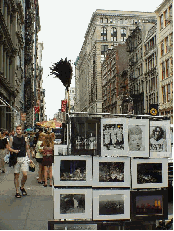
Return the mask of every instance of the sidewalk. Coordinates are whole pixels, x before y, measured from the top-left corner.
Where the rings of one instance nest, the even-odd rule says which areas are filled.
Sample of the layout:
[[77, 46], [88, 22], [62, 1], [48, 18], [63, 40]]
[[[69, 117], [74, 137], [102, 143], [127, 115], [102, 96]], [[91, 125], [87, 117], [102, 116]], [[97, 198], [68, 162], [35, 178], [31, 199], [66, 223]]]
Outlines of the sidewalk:
[[[43, 185], [38, 184], [36, 179], [38, 171], [37, 166], [35, 172], [28, 172], [28, 178], [25, 187], [28, 195], [20, 198], [15, 198], [14, 176], [13, 171], [13, 167], [9, 168], [7, 163], [6, 166], [6, 173], [4, 174], [0, 173], [0, 230], [48, 230], [48, 220], [53, 219], [53, 203], [52, 188], [50, 187], [45, 188]], [[37, 162], [34, 160], [35, 164]]]

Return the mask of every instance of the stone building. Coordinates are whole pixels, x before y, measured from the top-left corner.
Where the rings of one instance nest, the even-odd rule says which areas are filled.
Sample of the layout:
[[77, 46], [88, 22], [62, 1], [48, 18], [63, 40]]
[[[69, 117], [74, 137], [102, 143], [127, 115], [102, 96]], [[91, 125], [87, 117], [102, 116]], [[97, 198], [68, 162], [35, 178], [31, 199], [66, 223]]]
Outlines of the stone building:
[[147, 33], [147, 34], [144, 41], [144, 87], [144, 111], [146, 114], [150, 113], [150, 109], [154, 107], [151, 105], [156, 105], [157, 113], [158, 109], [158, 99], [159, 79], [158, 74], [157, 59], [158, 55], [157, 46], [157, 24], [155, 24], [155, 25], [151, 27]]
[[156, 35], [156, 25], [147, 21], [145, 22], [140, 22], [138, 25], [128, 38], [126, 42], [127, 46], [127, 50], [129, 53], [129, 69], [128, 73], [129, 83], [129, 88], [130, 96], [133, 100], [134, 114], [144, 114], [149, 113], [149, 104], [151, 103], [158, 104], [158, 86], [157, 63], [157, 58]]
[[[101, 66], [102, 88], [103, 96], [102, 94], [103, 102], [103, 112], [108, 113], [115, 114], [119, 114], [124, 112], [123, 107], [124, 102], [123, 101], [125, 97], [128, 97], [128, 80], [127, 76], [128, 62], [128, 55], [126, 49], [126, 44], [117, 44], [119, 45], [113, 47], [113, 49], [109, 49], [106, 53], [106, 57]], [[127, 109], [126, 112], [124, 113], [127, 113]]]
[[28, 0], [30, 1], [26, 1], [25, 10], [25, 45], [24, 52], [25, 50], [24, 69], [25, 82], [24, 89], [25, 95], [24, 102], [24, 110], [26, 114], [26, 120], [25, 127], [33, 127], [35, 123], [38, 118], [37, 113], [34, 108], [35, 107], [39, 107], [37, 99], [37, 75], [39, 70], [37, 68], [38, 45], [38, 33], [40, 30], [40, 26], [39, 9], [38, 0]]
[[45, 88], [44, 90], [42, 86], [43, 82], [42, 78], [43, 72], [43, 68], [41, 64], [42, 58], [42, 50], [44, 49], [43, 44], [44, 43], [38, 43], [37, 59], [36, 66], [36, 100], [37, 98], [36, 104], [39, 108], [39, 112], [36, 119], [36, 122], [40, 121], [44, 121], [45, 119]]
[[21, 113], [26, 113], [27, 119], [24, 125], [28, 127], [33, 127], [34, 121], [34, 99], [38, 99], [34, 95], [36, 87], [36, 71], [37, 49], [38, 44], [37, 39], [37, 34], [40, 30], [39, 11], [38, 0], [16, 0], [10, 1], [4, 0], [0, 0], [0, 128], [4, 128], [10, 130], [14, 129], [14, 127], [24, 121], [21, 121]]
[[159, 114], [162, 115], [166, 115], [170, 117], [171, 121], [172, 124], [173, 122], [173, 15], [172, 10], [173, 12], [172, 0], [164, 0], [155, 12], [157, 16], [157, 32], [158, 36], [157, 40], [158, 48], [158, 59], [159, 81]]
[[10, 130], [14, 129], [14, 126], [20, 123], [20, 114], [23, 110], [24, 104], [23, 105], [24, 99], [24, 22], [25, 16], [24, 12], [25, 6], [25, 1], [12, 1], [0, 0], [0, 128], [4, 128]]
[[75, 107], [75, 111], [98, 113], [102, 112], [102, 104], [103, 102], [102, 93], [101, 63], [104, 59], [106, 51], [119, 43], [125, 43], [127, 38], [135, 28], [138, 22], [150, 21], [154, 21], [156, 17], [155, 13], [143, 12], [132, 12], [112, 10], [96, 10], [93, 14], [86, 32], [84, 41], [81, 50], [77, 59], [75, 63], [75, 84], [76, 90]]

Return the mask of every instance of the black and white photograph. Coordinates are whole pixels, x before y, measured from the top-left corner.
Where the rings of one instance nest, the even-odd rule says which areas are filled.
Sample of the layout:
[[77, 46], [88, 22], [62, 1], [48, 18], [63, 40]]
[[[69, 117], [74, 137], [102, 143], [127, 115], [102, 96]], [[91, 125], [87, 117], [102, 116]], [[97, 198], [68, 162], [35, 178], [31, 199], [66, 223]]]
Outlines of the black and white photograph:
[[60, 156], [64, 156], [67, 155], [67, 145], [54, 145], [54, 156], [58, 156], [56, 155]]
[[129, 219], [130, 217], [130, 190], [117, 190], [111, 189], [113, 190], [93, 190], [93, 219], [96, 220], [101, 220], [124, 219]]
[[130, 187], [130, 158], [128, 157], [94, 157], [93, 160], [93, 186], [98, 187]]
[[172, 157], [171, 146], [172, 141], [171, 140], [170, 126], [170, 122], [169, 120], [167, 121], [150, 121], [150, 157], [154, 157], [158, 158], [163, 157]]
[[100, 120], [99, 118], [91, 119], [93, 118], [83, 117], [79, 117], [73, 118], [72, 116], [71, 121], [71, 143], [72, 153], [75, 154], [84, 154], [95, 155], [100, 154]]
[[60, 165], [60, 181], [86, 181], [86, 161], [84, 160], [61, 160]]
[[57, 186], [91, 186], [92, 184], [92, 157], [90, 156], [73, 156], [69, 155], [71, 156], [55, 156], [54, 167], [55, 174], [56, 176], [54, 180], [54, 185]]
[[116, 195], [99, 195], [99, 215], [113, 215], [124, 214], [124, 195], [120, 194]]
[[131, 219], [134, 220], [153, 220], [164, 219], [168, 218], [168, 190], [146, 190], [144, 191], [131, 191], [131, 201]]
[[92, 218], [92, 189], [83, 189], [85, 188], [79, 189], [64, 189], [54, 188], [54, 219], [88, 219]]
[[124, 182], [124, 163], [122, 162], [100, 162], [99, 165], [99, 182]]
[[60, 214], [79, 213], [85, 213], [85, 194], [60, 194]]
[[107, 119], [103, 118], [102, 120], [101, 118], [101, 141], [102, 147], [101, 152], [102, 150], [102, 156], [108, 156], [106, 155], [113, 156], [124, 156], [128, 155], [127, 152], [127, 140], [126, 131], [127, 127], [126, 122], [127, 120], [124, 118], [113, 118]]
[[129, 153], [131, 157], [149, 157], [149, 120], [143, 119], [144, 120], [133, 119], [129, 119], [128, 122], [128, 145]]
[[162, 163], [141, 163], [137, 165], [137, 182], [138, 184], [151, 183], [162, 183]]
[[132, 175], [132, 187], [135, 188], [153, 188], [164, 187], [168, 187], [168, 159], [157, 158], [155, 159], [132, 159], [131, 167]]

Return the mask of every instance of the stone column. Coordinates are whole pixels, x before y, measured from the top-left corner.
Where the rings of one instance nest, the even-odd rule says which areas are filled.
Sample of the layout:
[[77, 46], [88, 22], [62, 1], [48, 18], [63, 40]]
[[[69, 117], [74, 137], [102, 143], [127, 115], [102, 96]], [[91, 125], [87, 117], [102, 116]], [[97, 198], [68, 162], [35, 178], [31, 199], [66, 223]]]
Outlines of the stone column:
[[7, 67], [6, 62], [6, 51], [4, 51], [3, 59], [4, 71], [3, 69], [4, 73], [4, 77], [6, 78], [7, 77], [6, 74], [6, 65]]
[[6, 77], [8, 81], [10, 81], [9, 76], [9, 56], [7, 54], [6, 61]]
[[3, 44], [0, 43], [0, 72], [3, 72]]

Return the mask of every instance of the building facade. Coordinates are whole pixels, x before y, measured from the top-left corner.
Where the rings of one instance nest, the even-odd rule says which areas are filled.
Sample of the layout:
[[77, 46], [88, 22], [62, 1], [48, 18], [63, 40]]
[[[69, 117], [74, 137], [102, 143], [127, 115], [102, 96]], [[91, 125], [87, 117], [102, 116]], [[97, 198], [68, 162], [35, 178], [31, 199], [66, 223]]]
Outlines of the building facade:
[[103, 108], [102, 110], [104, 113], [119, 114], [124, 112], [123, 108], [123, 101], [125, 97], [128, 97], [128, 85], [127, 78], [128, 60], [128, 56], [126, 46], [126, 44], [117, 44], [119, 45], [113, 47], [113, 49], [108, 49], [107, 53], [106, 51], [106, 56], [102, 64], [101, 68], [102, 86]]
[[[9, 130], [13, 130], [15, 126], [21, 123], [26, 127], [33, 127], [34, 123], [34, 107], [37, 101], [36, 89], [37, 61], [38, 53], [37, 55], [38, 45], [37, 34], [40, 30], [39, 9], [38, 0], [16, 0], [10, 1], [4, 0], [0, 0], [0, 128], [4, 128]], [[24, 118], [22, 115], [26, 114], [26, 121]], [[42, 71], [38, 71], [40, 76]]]
[[26, 118], [25, 127], [30, 127], [32, 128], [37, 120], [38, 120], [39, 108], [37, 96], [38, 96], [37, 91], [37, 77], [39, 70], [37, 63], [38, 51], [38, 32], [40, 31], [40, 27], [39, 8], [38, 0], [29, 0], [31, 1], [26, 1], [25, 10], [25, 45], [24, 49], [25, 53], [24, 66], [24, 76], [25, 80], [24, 89], [25, 94], [24, 95], [24, 110], [26, 114]]
[[5, 129], [12, 130], [14, 126], [20, 123], [20, 114], [23, 110], [24, 104], [24, 33], [25, 5], [25, 1], [9, 1], [1, 0], [0, 3], [0, 127]]
[[75, 107], [75, 111], [98, 113], [102, 112], [102, 102], [103, 104], [102, 90], [101, 65], [105, 57], [106, 51], [119, 43], [125, 43], [126, 39], [135, 28], [140, 21], [144, 22], [148, 20], [153, 22], [156, 17], [155, 13], [139, 12], [113, 11], [101, 10], [96, 10], [93, 14], [87, 30], [85, 35], [85, 39], [78, 57], [75, 63], [75, 84], [76, 90]]
[[127, 50], [129, 53], [129, 66], [128, 77], [130, 97], [133, 99], [133, 104], [134, 114], [149, 114], [149, 105], [153, 103], [154, 104], [158, 104], [158, 85], [157, 62], [157, 57], [156, 34], [156, 24], [153, 24], [146, 21], [139, 23], [135, 29], [128, 38], [126, 42], [127, 46]]
[[171, 120], [171, 123], [173, 123], [173, 4], [172, 6], [173, 2], [172, 0], [164, 0], [160, 6], [159, 6], [155, 12], [157, 16], [157, 32], [158, 36], [157, 40], [158, 50], [158, 60], [159, 80], [159, 114], [169, 116]]

